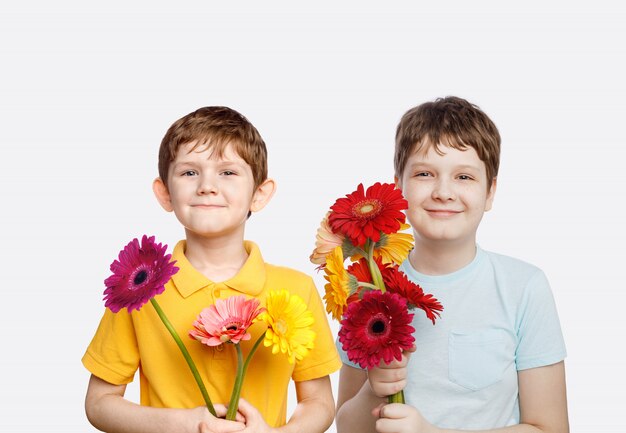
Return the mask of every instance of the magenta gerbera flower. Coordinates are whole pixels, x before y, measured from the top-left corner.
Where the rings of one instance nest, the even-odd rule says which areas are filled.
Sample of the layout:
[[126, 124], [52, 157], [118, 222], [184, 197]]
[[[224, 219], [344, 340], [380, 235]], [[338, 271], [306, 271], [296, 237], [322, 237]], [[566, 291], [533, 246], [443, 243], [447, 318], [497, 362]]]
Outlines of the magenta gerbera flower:
[[250, 339], [251, 335], [247, 331], [259, 314], [266, 310], [263, 308], [259, 308], [260, 301], [254, 298], [248, 299], [243, 295], [239, 295], [223, 299], [217, 299], [216, 303], [202, 310], [197, 319], [193, 324], [194, 328], [189, 331], [189, 336], [208, 346], [217, 346], [226, 342], [238, 343], [242, 340], [246, 341]]
[[368, 238], [378, 243], [381, 233], [389, 234], [397, 232], [405, 221], [405, 215], [402, 211], [408, 208], [408, 202], [404, 199], [400, 190], [396, 189], [394, 184], [382, 184], [378, 182], [371, 186], [365, 191], [362, 183], [358, 185], [357, 190], [337, 200], [331, 209], [328, 219], [329, 224], [334, 233], [340, 233], [348, 237], [355, 246], [363, 246]]
[[382, 361], [389, 364], [393, 359], [401, 360], [403, 350], [408, 350], [413, 346], [414, 338], [412, 334], [415, 330], [410, 324], [414, 315], [408, 312], [406, 300], [399, 295], [394, 293], [373, 290], [365, 293], [361, 301], [350, 303], [341, 322], [341, 327], [339, 333], [339, 340], [349, 359], [364, 368], [371, 368], [378, 365]]
[[168, 245], [156, 244], [154, 236], [150, 237], [144, 235], [140, 244], [136, 237], [120, 251], [117, 259], [110, 266], [110, 270], [114, 273], [104, 281], [106, 288], [104, 292], [105, 307], [116, 313], [123, 308], [127, 308], [128, 312], [139, 309], [152, 298], [165, 290], [164, 286], [174, 274], [178, 271], [178, 267], [174, 266], [175, 261], [170, 261], [171, 255], [165, 253]]

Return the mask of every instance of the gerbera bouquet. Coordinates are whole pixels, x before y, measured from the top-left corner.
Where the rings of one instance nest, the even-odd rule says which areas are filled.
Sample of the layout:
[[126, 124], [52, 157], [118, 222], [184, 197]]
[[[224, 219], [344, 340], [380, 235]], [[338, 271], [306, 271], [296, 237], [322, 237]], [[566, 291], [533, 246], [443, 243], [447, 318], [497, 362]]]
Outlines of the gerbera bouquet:
[[[404, 212], [408, 205], [401, 192], [392, 184], [375, 183], [365, 191], [362, 184], [358, 185], [357, 190], [336, 201], [322, 221], [316, 237], [316, 247], [310, 258], [312, 262], [324, 270], [326, 280], [324, 300], [327, 312], [340, 323], [339, 340], [349, 359], [363, 368], [373, 368], [382, 361], [388, 363], [395, 359], [400, 360], [403, 351], [411, 348], [415, 340], [412, 334], [415, 330], [411, 325], [414, 314], [408, 311], [420, 308], [433, 323], [443, 309], [442, 305], [430, 294], [425, 294], [422, 288], [408, 279], [398, 266], [407, 258], [413, 244], [413, 236], [399, 231], [408, 229]], [[404, 402], [403, 392], [388, 397], [390, 402]], [[345, 266], [348, 257], [351, 263]]]
[[[239, 399], [246, 371], [253, 356], [262, 340], [265, 347], [272, 347], [272, 354], [282, 353], [287, 355], [290, 363], [300, 361], [313, 347], [315, 332], [310, 329], [314, 321], [312, 313], [307, 309], [306, 304], [300, 297], [285, 290], [269, 292], [266, 308], [260, 307], [260, 301], [254, 298], [248, 299], [242, 295], [216, 300], [216, 303], [205, 309], [200, 313], [188, 335], [208, 346], [213, 347], [228, 343], [234, 345], [237, 355], [237, 372], [226, 418], [234, 421], [237, 411]], [[252, 339], [248, 329], [256, 321], [263, 321], [267, 326], [267, 330], [261, 334], [250, 350], [244, 362], [240, 342]]]
[[187, 363], [200, 390], [209, 411], [215, 416], [217, 415], [205, 386], [194, 362], [175, 329], [154, 297], [165, 290], [165, 285], [173, 275], [179, 271], [178, 267], [174, 266], [175, 261], [171, 261], [171, 254], [166, 254], [167, 245], [157, 244], [154, 236], [150, 237], [144, 235], [140, 244], [138, 239], [134, 239], [119, 252], [118, 259], [113, 261], [109, 267], [113, 274], [104, 281], [106, 287], [104, 294], [105, 306], [115, 314], [125, 307], [129, 313], [133, 310], [139, 311], [144, 304], [150, 301], [164, 325], [174, 339]]
[[[314, 322], [313, 316], [302, 298], [285, 290], [269, 292], [265, 307], [261, 307], [258, 298], [247, 299], [242, 295], [217, 300], [216, 303], [201, 311], [188, 335], [208, 346], [218, 346], [225, 343], [232, 343], [236, 348], [238, 360], [237, 372], [226, 419], [235, 420], [245, 374], [251, 359], [261, 342], [275, 354], [279, 353], [286, 354], [290, 363], [299, 362], [314, 346], [315, 333], [311, 328]], [[143, 305], [150, 301], [164, 325], [174, 339], [187, 363], [200, 390], [209, 411], [216, 417], [215, 409], [195, 364], [183, 342], [155, 298], [165, 290], [165, 285], [178, 270], [170, 254], [166, 254], [167, 246], [155, 242], [155, 238], [144, 235], [141, 243], [135, 238], [120, 251], [117, 258], [109, 266], [113, 274], [106, 279], [104, 295], [105, 306], [115, 314], [125, 307], [129, 313], [133, 310], [139, 311]], [[239, 342], [249, 340], [251, 336], [247, 329], [257, 321], [263, 322], [268, 326], [255, 343], [244, 362], [243, 355]]]

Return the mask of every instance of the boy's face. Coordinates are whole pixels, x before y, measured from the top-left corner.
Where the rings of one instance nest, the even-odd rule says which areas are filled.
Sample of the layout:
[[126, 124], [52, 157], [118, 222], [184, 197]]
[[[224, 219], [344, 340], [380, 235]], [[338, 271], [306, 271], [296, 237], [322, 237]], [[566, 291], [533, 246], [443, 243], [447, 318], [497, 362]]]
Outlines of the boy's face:
[[428, 150], [415, 153], [408, 159], [401, 179], [396, 180], [408, 203], [407, 217], [413, 228], [416, 239], [435, 241], [449, 241], [455, 244], [476, 242], [476, 231], [484, 213], [491, 209], [496, 187], [496, 179], [488, 189], [485, 163], [481, 161], [473, 148], [468, 148], [464, 151], [445, 146], [439, 146], [445, 155], [439, 155], [432, 145]]
[[[212, 154], [211, 149], [201, 145], [192, 151], [195, 143], [189, 143], [180, 147], [176, 157], [169, 167], [167, 189], [160, 179], [155, 180], [154, 189], [160, 203], [168, 211], [173, 211], [178, 219], [185, 228], [188, 236], [217, 237], [232, 235], [243, 238], [244, 227], [249, 211], [259, 211], [269, 200], [273, 191], [273, 182], [268, 180], [258, 188], [254, 189], [254, 181], [251, 167], [228, 145], [220, 158]], [[271, 183], [271, 190], [267, 196], [268, 182]]]

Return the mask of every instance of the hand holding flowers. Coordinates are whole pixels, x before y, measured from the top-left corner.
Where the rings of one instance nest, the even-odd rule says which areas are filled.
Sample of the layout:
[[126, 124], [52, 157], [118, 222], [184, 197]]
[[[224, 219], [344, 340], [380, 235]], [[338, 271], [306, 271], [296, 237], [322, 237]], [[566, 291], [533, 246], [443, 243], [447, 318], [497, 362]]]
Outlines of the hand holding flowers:
[[[339, 340], [349, 359], [364, 368], [374, 368], [383, 362], [401, 361], [403, 352], [413, 350], [414, 342], [412, 322], [414, 314], [407, 311], [419, 307], [433, 323], [444, 307], [431, 295], [425, 294], [421, 287], [409, 280], [399, 269], [412, 247], [412, 235], [397, 232], [406, 228], [404, 211], [408, 205], [401, 192], [392, 184], [375, 183], [365, 191], [361, 183], [355, 191], [336, 201], [322, 222], [317, 234], [316, 247], [310, 260], [324, 269], [326, 281], [324, 298], [327, 312], [340, 322]], [[388, 397], [390, 402], [403, 402], [403, 396], [401, 392]], [[353, 263], [346, 267], [344, 263], [348, 257]]]
[[376, 431], [379, 433], [395, 433], [399, 432], [410, 433], [438, 433], [440, 430], [425, 419], [417, 409], [410, 405], [398, 404], [389, 404], [379, 406], [373, 410], [372, 415], [377, 418], [376, 425]]
[[[215, 304], [201, 311], [188, 334], [193, 338], [210, 347], [231, 343], [237, 352], [238, 363], [234, 386], [226, 415], [227, 420], [236, 420], [239, 401], [246, 371], [255, 352], [262, 342], [264, 347], [271, 348], [272, 354], [284, 354], [290, 363], [300, 362], [314, 346], [315, 333], [312, 329], [313, 317], [306, 304], [300, 297], [285, 290], [268, 292], [266, 307], [261, 307], [261, 302], [257, 298], [247, 299], [242, 295], [217, 300]], [[139, 311], [146, 302], [150, 301], [162, 322], [177, 344], [197, 383], [209, 411], [215, 417], [224, 415], [221, 405], [214, 407], [200, 375], [190, 354], [155, 297], [165, 291], [165, 285], [178, 270], [169, 254], [165, 254], [167, 247], [156, 243], [153, 238], [144, 235], [141, 244], [134, 238], [120, 253], [110, 267], [113, 274], [105, 280], [104, 298], [106, 307], [116, 314], [123, 308]], [[255, 342], [244, 361], [240, 342], [251, 340], [250, 327], [255, 322], [262, 322], [266, 328]]]
[[416, 349], [415, 345], [411, 349], [403, 351], [402, 358], [399, 360], [394, 359], [389, 363], [381, 362], [376, 366], [368, 369], [367, 376], [372, 392], [379, 397], [385, 397], [396, 394], [406, 387], [408, 376], [407, 366], [411, 355]]

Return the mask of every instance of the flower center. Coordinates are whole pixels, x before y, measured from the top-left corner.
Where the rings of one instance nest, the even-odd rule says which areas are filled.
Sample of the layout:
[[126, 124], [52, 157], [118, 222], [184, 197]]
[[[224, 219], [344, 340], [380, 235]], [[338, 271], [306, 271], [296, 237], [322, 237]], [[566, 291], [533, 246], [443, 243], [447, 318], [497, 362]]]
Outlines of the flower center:
[[381, 334], [384, 332], [385, 328], [385, 324], [383, 321], [377, 320], [379, 321], [376, 321], [372, 324], [371, 329], [374, 334]]
[[389, 333], [389, 320], [382, 314], [377, 314], [371, 318], [368, 324], [368, 333], [370, 337], [378, 338], [384, 336]]
[[232, 320], [235, 318], [232, 318], [231, 320], [223, 324], [222, 328], [221, 329], [222, 332], [231, 332], [236, 331], [241, 327], [242, 323], [236, 320]]
[[352, 208], [354, 216], [361, 218], [365, 218], [367, 219], [375, 217], [379, 213], [382, 208], [381, 201], [374, 199], [360, 201]]
[[275, 323], [275, 330], [279, 332], [277, 333], [284, 335], [286, 334], [288, 329], [287, 325], [284, 320], [280, 319]]
[[135, 285], [140, 285], [146, 281], [148, 277], [148, 272], [145, 270], [141, 270], [134, 276], [133, 283]]

